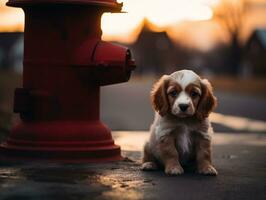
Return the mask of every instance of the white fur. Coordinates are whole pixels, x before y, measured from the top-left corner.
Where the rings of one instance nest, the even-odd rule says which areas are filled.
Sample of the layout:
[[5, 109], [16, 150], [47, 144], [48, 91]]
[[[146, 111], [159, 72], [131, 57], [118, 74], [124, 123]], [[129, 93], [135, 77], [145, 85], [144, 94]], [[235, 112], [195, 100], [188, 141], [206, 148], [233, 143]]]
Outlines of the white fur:
[[188, 94], [184, 91], [182, 91], [179, 95], [176, 101], [178, 104], [190, 104], [191, 103], [191, 99]]
[[165, 136], [166, 135], [171, 133], [171, 131], [173, 131], [176, 127], [177, 126], [173, 123], [169, 123], [168, 120], [164, 120], [164, 118], [163, 118], [157, 113], [155, 113], [155, 118], [153, 123], [151, 127], [151, 130], [154, 131], [156, 137], [156, 141], [157, 140], [159, 141], [161, 137]]
[[195, 81], [200, 79], [200, 78], [197, 74], [190, 70], [181, 70], [176, 72], [175, 72], [170, 75], [170, 79], [171, 78], [178, 82], [182, 88], [183, 89], [185, 89], [187, 85]]
[[181, 153], [185, 154], [190, 152], [191, 145], [191, 141], [190, 134], [187, 127], [185, 126], [183, 126], [183, 130], [182, 132], [178, 134], [178, 138], [177, 142], [178, 140], [177, 146], [178, 144], [177, 148], [178, 148], [183, 152]]

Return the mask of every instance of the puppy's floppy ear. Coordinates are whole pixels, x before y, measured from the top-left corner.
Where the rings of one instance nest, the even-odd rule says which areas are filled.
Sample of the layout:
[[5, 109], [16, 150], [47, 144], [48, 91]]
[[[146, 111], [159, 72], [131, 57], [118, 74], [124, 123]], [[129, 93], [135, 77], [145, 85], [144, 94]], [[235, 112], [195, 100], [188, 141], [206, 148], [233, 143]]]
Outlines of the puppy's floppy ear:
[[201, 98], [199, 102], [196, 114], [197, 117], [201, 120], [209, 116], [210, 112], [216, 107], [217, 103], [217, 99], [213, 94], [212, 86], [211, 85], [207, 79], [203, 79], [202, 81], [201, 79], [201, 84], [202, 94]]
[[151, 92], [151, 100], [154, 110], [155, 110], [162, 116], [163, 116], [168, 112], [169, 108], [169, 104], [166, 92], [169, 81], [169, 76], [165, 75], [164, 75], [155, 83]]

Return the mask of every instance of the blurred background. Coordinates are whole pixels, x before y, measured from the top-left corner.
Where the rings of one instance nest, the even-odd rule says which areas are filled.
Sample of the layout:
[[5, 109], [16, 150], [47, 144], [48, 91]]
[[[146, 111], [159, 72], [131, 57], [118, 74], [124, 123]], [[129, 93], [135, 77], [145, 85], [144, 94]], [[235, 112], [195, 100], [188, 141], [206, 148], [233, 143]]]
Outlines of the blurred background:
[[[153, 118], [154, 113], [150, 105], [149, 94], [153, 84], [160, 76], [182, 69], [191, 69], [210, 80], [214, 87], [215, 93], [219, 101], [219, 105], [211, 117], [216, 132], [266, 132], [266, 20], [266, 0], [136, 0], [122, 0], [124, 13], [111, 14], [107, 13], [103, 15], [102, 20], [103, 39], [124, 45], [130, 48], [136, 61], [137, 68], [129, 82], [121, 84], [103, 87], [101, 91], [101, 118], [112, 130], [148, 130]], [[12, 113], [14, 87], [20, 87], [22, 80], [23, 40], [24, 15], [22, 10], [17, 8], [10, 8], [5, 6], [6, 0], [0, 0], [0, 133], [8, 133], [12, 124], [18, 120], [18, 116]]]

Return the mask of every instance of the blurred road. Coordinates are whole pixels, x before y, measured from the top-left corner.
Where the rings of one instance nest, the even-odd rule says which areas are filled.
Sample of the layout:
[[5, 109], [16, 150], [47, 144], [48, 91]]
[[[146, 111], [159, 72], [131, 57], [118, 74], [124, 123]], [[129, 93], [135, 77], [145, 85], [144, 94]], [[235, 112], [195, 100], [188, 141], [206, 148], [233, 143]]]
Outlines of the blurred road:
[[227, 92], [223, 92], [217, 91], [215, 93], [219, 101], [219, 104], [216, 110], [216, 112], [228, 115], [242, 116], [243, 117], [260, 120], [266, 121], [266, 97], [261, 96], [257, 96], [245, 94], [240, 94]]
[[[101, 112], [102, 120], [110, 127], [114, 130], [148, 130], [149, 127], [153, 119], [154, 114], [150, 102], [149, 95], [152, 85], [155, 80], [149, 79], [133, 79], [126, 83], [103, 87], [101, 90]], [[266, 132], [266, 116], [265, 112], [266, 104], [266, 96], [258, 96], [246, 94], [241, 94], [219, 91], [215, 91], [215, 95], [217, 96], [219, 103], [217, 109], [214, 111], [225, 115], [236, 116], [236, 120], [231, 122], [232, 124], [237, 123], [239, 118], [244, 123], [247, 121], [253, 123], [258, 122], [261, 128], [256, 131], [256, 125], [252, 124], [253, 130], [247, 129], [246, 131], [247, 124], [243, 124], [238, 130], [234, 130], [233, 128], [223, 124], [224, 118], [219, 121], [216, 118], [214, 127], [216, 131], [240, 131]]]
[[[211, 119], [214, 124], [215, 131], [220, 132], [262, 132], [266, 133], [266, 95], [263, 94], [265, 81], [259, 81], [261, 84], [255, 84], [256, 80], [257, 79], [244, 81], [232, 80], [228, 83], [227, 79], [215, 79], [216, 85], [220, 90], [214, 89], [215, 94], [218, 98], [219, 103], [215, 112], [220, 114], [211, 115]], [[114, 130], [148, 130], [153, 119], [154, 113], [151, 107], [149, 96], [152, 85], [156, 80], [151, 77], [147, 77], [141, 78], [137, 76], [133, 76], [129, 82], [125, 83], [102, 87], [101, 90], [101, 118], [106, 124]], [[0, 73], [0, 130], [9, 130], [9, 122], [14, 114], [12, 116], [14, 88], [20, 87], [21, 81], [21, 77], [19, 74], [11, 73]], [[241, 90], [240, 92], [229, 92], [232, 91], [238, 91]], [[256, 93], [256, 95], [250, 93]]]

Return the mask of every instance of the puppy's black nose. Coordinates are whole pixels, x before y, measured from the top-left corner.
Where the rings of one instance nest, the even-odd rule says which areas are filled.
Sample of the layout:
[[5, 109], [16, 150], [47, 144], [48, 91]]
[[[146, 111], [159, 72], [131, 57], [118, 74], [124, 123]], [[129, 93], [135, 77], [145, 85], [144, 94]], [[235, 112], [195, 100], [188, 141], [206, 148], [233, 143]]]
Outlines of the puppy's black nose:
[[182, 112], [185, 112], [189, 106], [188, 104], [179, 104], [179, 107]]

